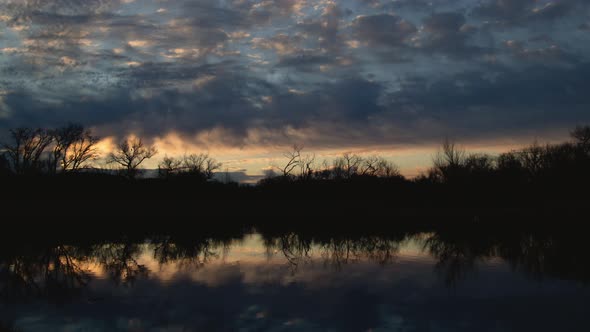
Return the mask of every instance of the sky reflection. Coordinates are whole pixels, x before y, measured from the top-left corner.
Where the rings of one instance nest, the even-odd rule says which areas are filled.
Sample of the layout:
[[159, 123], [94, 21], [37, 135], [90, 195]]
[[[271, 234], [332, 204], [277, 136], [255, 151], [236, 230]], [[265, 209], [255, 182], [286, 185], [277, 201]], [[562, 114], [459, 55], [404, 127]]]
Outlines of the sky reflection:
[[[47, 298], [20, 299], [0, 302], [0, 318], [11, 321], [24, 331], [322, 331], [330, 330], [343, 331], [518, 331], [585, 330], [588, 311], [586, 304], [590, 294], [586, 286], [575, 282], [554, 280], [534, 281], [522, 274], [514, 272], [503, 259], [493, 257], [475, 261], [473, 269], [454, 284], [448, 284], [439, 265], [441, 261], [425, 246], [432, 235], [421, 234], [397, 241], [380, 239], [332, 240], [328, 242], [308, 242], [310, 247], [305, 247], [306, 239], [291, 234], [270, 239], [254, 233], [241, 239], [203, 245], [199, 255], [177, 255], [182, 246], [159, 241], [137, 245], [104, 244], [95, 247], [93, 256], [83, 256], [74, 265], [90, 274], [89, 283], [72, 297], [57, 302]], [[118, 260], [105, 259], [107, 253], [119, 253]], [[165, 247], [167, 252], [176, 259], [161, 259]], [[116, 264], [125, 272], [113, 273]]]

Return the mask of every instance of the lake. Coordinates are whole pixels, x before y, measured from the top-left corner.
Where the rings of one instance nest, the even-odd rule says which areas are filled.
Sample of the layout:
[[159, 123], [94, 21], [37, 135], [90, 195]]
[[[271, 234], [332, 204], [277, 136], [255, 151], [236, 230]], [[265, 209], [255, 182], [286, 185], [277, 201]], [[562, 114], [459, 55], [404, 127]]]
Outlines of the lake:
[[517, 232], [509, 235], [403, 231], [382, 235], [339, 235], [287, 232], [260, 232], [247, 230], [226, 236], [153, 236], [131, 240], [43, 242], [16, 246], [3, 245], [0, 261], [0, 320], [10, 331], [590, 331], [590, 299], [588, 254], [577, 232], [552, 233]]

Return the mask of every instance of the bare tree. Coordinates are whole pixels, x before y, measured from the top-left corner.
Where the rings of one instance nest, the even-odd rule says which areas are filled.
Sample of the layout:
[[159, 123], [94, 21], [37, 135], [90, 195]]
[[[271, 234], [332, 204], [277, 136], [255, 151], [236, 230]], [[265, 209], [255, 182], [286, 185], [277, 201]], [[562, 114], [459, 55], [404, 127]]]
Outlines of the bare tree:
[[465, 162], [466, 154], [463, 149], [459, 149], [453, 141], [447, 138], [443, 142], [442, 147], [442, 151], [439, 151], [434, 159], [434, 164], [436, 168], [445, 167], [457, 167], [461, 165]]
[[47, 131], [43, 129], [21, 128], [10, 130], [10, 135], [12, 139], [12, 144], [3, 144], [7, 158], [15, 173], [22, 174], [41, 171], [43, 167], [41, 158], [47, 148], [51, 143], [53, 139], [52, 135]]
[[465, 159], [464, 164], [468, 171], [472, 173], [488, 173], [493, 171], [496, 167], [498, 158], [485, 154], [469, 154]]
[[159, 171], [159, 176], [164, 177], [168, 177], [172, 175], [185, 174], [202, 177], [204, 179], [211, 179], [213, 176], [215, 171], [221, 168], [222, 163], [217, 162], [217, 160], [204, 153], [199, 154], [194, 154], [186, 155], [181, 159], [177, 159], [170, 157], [165, 157], [159, 165], [158, 167]]
[[315, 160], [315, 154], [310, 154], [312, 155], [306, 155], [305, 157], [301, 157], [299, 165], [300, 169], [300, 175], [301, 179], [308, 180], [312, 178], [315, 172], [314, 168]]
[[368, 157], [363, 159], [360, 166], [359, 173], [361, 175], [375, 176], [377, 173], [379, 165], [380, 159], [380, 157], [376, 156], [370, 156]]
[[575, 139], [577, 144], [582, 147], [582, 148], [586, 153], [590, 152], [590, 126], [586, 125], [587, 126], [579, 126], [577, 127], [570, 133], [571, 137]]
[[314, 174], [316, 178], [324, 180], [328, 180], [332, 178], [333, 174], [333, 170], [328, 160], [323, 160], [321, 164], [315, 172], [315, 174]]
[[519, 155], [521, 162], [523, 166], [530, 176], [538, 176], [541, 172], [544, 167], [544, 161], [546, 152], [546, 148], [540, 145], [535, 141], [532, 145], [523, 149], [519, 151]]
[[285, 177], [291, 177], [292, 173], [295, 168], [301, 165], [301, 152], [304, 146], [295, 144], [292, 150], [284, 155], [288, 160], [284, 167], [280, 168], [281, 173]]
[[458, 148], [454, 142], [447, 138], [444, 139], [442, 146], [442, 150], [439, 150], [433, 159], [433, 167], [429, 171], [429, 177], [434, 180], [441, 181], [449, 181], [456, 178], [461, 172], [467, 157], [466, 152], [462, 149]]
[[400, 176], [399, 167], [393, 162], [386, 159], [382, 157], [378, 157], [374, 166], [375, 170], [373, 174], [375, 176], [388, 178]]
[[201, 154], [193, 154], [185, 155], [183, 159], [183, 171], [192, 174], [204, 174], [206, 166], [206, 162], [208, 158], [208, 154], [199, 153]]
[[[296, 178], [308, 180], [312, 178], [315, 172], [314, 167], [316, 159], [315, 154], [308, 154], [304, 156], [302, 153], [303, 146], [298, 144], [294, 144], [291, 151], [284, 154], [284, 156], [288, 159], [286, 164], [284, 166], [280, 167], [275, 166], [276, 169], [280, 171], [281, 175], [285, 178], [289, 178], [293, 179]], [[298, 174], [294, 174], [297, 169], [299, 172]]]
[[358, 156], [359, 155], [346, 153], [342, 156], [345, 162], [345, 170], [348, 178], [352, 177], [354, 175], [358, 174], [361, 164], [363, 160], [362, 157]]
[[363, 161], [363, 158], [355, 154], [345, 153], [340, 157], [335, 159], [333, 163], [333, 170], [335, 177], [340, 178], [344, 178], [349, 179], [355, 175], [358, 175]]
[[191, 154], [184, 157], [183, 163], [183, 167], [184, 171], [191, 174], [203, 176], [206, 179], [211, 179], [215, 171], [221, 168], [222, 164], [215, 159], [211, 157], [206, 153], [202, 153], [198, 154]]
[[123, 167], [125, 171], [126, 176], [130, 178], [135, 178], [139, 172], [138, 167], [144, 161], [154, 156], [157, 152], [157, 151], [154, 145], [146, 146], [140, 138], [134, 138], [132, 139], [126, 139], [120, 142], [117, 147], [116, 150], [110, 153], [107, 159], [107, 163], [114, 163]]
[[205, 164], [205, 168], [204, 173], [207, 179], [212, 179], [215, 171], [221, 168], [222, 164], [213, 158], [207, 156]]
[[334, 177], [340, 179], [345, 177], [345, 162], [343, 158], [339, 157], [333, 160], [331, 169]]
[[377, 156], [375, 155], [364, 158], [356, 155], [345, 154], [338, 163], [338, 167], [342, 168], [342, 174], [348, 177], [355, 175], [369, 176], [382, 177], [391, 177], [399, 175], [399, 170], [397, 166], [383, 157]]
[[51, 135], [53, 136], [54, 144], [52, 155], [51, 165], [52, 171], [57, 172], [59, 167], [63, 171], [76, 171], [83, 167], [86, 162], [93, 159], [97, 156], [96, 144], [99, 142], [99, 138], [91, 134], [90, 130], [86, 130], [83, 126], [76, 124], [70, 124], [70, 125], [51, 131]]
[[181, 169], [182, 164], [182, 160], [171, 157], [165, 156], [158, 166], [158, 176], [166, 178], [178, 173]]

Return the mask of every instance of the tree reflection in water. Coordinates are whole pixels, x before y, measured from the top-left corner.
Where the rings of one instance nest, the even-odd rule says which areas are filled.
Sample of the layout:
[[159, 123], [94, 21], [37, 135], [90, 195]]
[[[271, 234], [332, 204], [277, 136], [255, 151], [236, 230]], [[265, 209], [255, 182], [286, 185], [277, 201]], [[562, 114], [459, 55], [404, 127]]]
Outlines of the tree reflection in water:
[[[281, 257], [294, 274], [302, 266], [319, 260], [325, 268], [340, 270], [343, 265], [366, 261], [381, 264], [395, 263], [401, 248], [410, 241], [419, 244], [425, 254], [432, 256], [436, 260], [435, 268], [447, 285], [454, 286], [476, 271], [478, 264], [496, 258], [504, 260], [515, 270], [536, 278], [548, 277], [586, 282], [590, 281], [590, 261], [583, 232], [565, 230], [508, 232], [499, 227], [485, 227], [479, 226], [433, 231], [428, 233], [407, 231], [391, 232], [387, 235], [314, 235], [306, 232], [262, 233], [260, 242], [269, 257]], [[246, 231], [222, 236], [153, 236], [145, 240], [136, 240], [74, 244], [16, 245], [3, 245], [0, 255], [0, 294], [3, 300], [12, 301], [30, 298], [46, 298], [55, 301], [64, 301], [83, 292], [93, 277], [91, 266], [97, 266], [116, 284], [130, 286], [139, 279], [149, 277], [150, 269], [139, 261], [141, 255], [149, 254], [160, 266], [173, 263], [180, 269], [196, 269], [222, 257], [246, 235]]]
[[90, 279], [89, 271], [84, 267], [84, 263], [90, 257], [84, 249], [77, 246], [59, 245], [50, 247], [41, 247], [23, 251], [15, 251], [2, 255], [0, 262], [0, 293], [3, 299], [15, 300], [30, 297], [47, 297], [62, 301], [78, 294], [88, 283]]

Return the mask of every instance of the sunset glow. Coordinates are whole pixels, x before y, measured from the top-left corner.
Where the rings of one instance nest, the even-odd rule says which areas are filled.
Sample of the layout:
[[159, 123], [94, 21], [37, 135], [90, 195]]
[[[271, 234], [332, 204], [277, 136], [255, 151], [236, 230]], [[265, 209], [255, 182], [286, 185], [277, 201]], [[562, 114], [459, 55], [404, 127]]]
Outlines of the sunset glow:
[[[427, 166], [439, 143], [447, 136], [465, 147], [472, 146], [489, 152], [506, 151], [541, 137], [558, 140], [567, 137], [567, 129], [589, 120], [587, 88], [590, 84], [589, 2], [582, 0], [444, 1], [384, 0], [275, 0], [271, 1], [243, 0], [212, 1], [202, 0], [161, 1], [157, 0], [0, 0], [0, 128], [4, 130], [20, 126], [56, 127], [72, 121], [92, 128], [104, 141], [100, 147], [107, 150], [124, 137], [134, 134], [158, 146], [158, 158], [206, 151], [224, 163], [226, 169], [260, 175], [296, 143], [305, 146], [305, 152], [324, 158], [345, 152], [382, 153], [399, 164], [403, 173], [412, 176]], [[153, 158], [144, 167], [155, 167], [157, 161]]]

